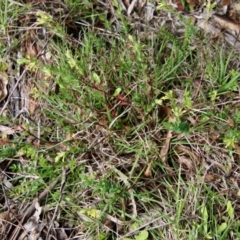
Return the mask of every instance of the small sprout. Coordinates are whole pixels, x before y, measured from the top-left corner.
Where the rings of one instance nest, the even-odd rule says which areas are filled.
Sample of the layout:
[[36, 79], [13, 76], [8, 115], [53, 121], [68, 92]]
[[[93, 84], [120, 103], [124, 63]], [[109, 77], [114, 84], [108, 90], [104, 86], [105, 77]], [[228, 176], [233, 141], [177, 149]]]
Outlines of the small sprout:
[[155, 104], [160, 105], [162, 105], [163, 102], [162, 99], [156, 99], [155, 102]]
[[217, 234], [220, 235], [221, 235], [223, 231], [227, 228], [227, 224], [228, 223], [224, 222], [218, 226], [217, 230]]
[[192, 106], [192, 102], [191, 98], [190, 93], [189, 91], [185, 91], [184, 94], [184, 105], [189, 108], [193, 107]]
[[100, 84], [101, 82], [99, 75], [95, 72], [93, 72], [92, 75], [93, 81], [94, 79], [95, 84]]
[[167, 92], [164, 97], [160, 98], [163, 100], [172, 100], [174, 98], [173, 91], [171, 90]]
[[135, 238], [137, 240], [147, 240], [149, 235], [148, 232], [149, 231], [143, 230], [145, 231], [141, 231]]
[[116, 88], [116, 89], [112, 97], [112, 98], [116, 97], [121, 93], [122, 89], [123, 88], [120, 87]]
[[217, 93], [219, 93], [215, 90], [211, 92], [210, 91], [209, 95], [211, 99], [211, 101], [215, 101], [217, 98]]
[[76, 61], [73, 57], [70, 51], [68, 49], [65, 53], [65, 55], [68, 61], [68, 63], [71, 69], [76, 69], [80, 74], [84, 74], [83, 73], [82, 69], [80, 69]]
[[61, 159], [63, 163], [64, 161], [66, 156], [66, 152], [59, 152], [55, 158], [55, 163], [58, 163]]

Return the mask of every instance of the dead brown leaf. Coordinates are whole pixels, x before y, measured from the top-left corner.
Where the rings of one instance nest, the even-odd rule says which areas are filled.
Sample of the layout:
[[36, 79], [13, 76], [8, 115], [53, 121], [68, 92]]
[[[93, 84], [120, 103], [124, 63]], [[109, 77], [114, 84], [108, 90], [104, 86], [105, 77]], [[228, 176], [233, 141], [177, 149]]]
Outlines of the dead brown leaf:
[[192, 160], [184, 156], [178, 156], [178, 160], [176, 160], [180, 163], [178, 164], [182, 164], [185, 165], [188, 169], [189, 170], [192, 172], [195, 172], [195, 168], [193, 163]]
[[213, 17], [214, 21], [219, 24], [220, 27], [233, 34], [238, 35], [240, 32], [240, 25], [234, 22], [228, 18], [228, 17], [216, 14], [214, 14]]
[[216, 142], [216, 140], [220, 137], [220, 133], [216, 131], [215, 132], [209, 133], [209, 138], [211, 141], [212, 142]]
[[127, 9], [130, 5], [130, 1], [128, 0], [123, 0], [123, 3]]
[[180, 0], [177, 0], [173, 1], [175, 6], [174, 6], [178, 12], [179, 10], [180, 12], [184, 10], [184, 7], [181, 1]]
[[150, 162], [147, 166], [146, 170], [144, 172], [144, 176], [147, 177], [152, 178], [152, 171], [151, 170], [152, 162]]
[[167, 133], [166, 140], [164, 144], [161, 149], [160, 154], [160, 156], [163, 162], [166, 162], [167, 156], [167, 154], [169, 150], [170, 143], [172, 136], [172, 131], [169, 130]]
[[216, 181], [221, 179], [221, 176], [220, 176], [216, 174], [208, 173], [210, 174], [206, 174], [204, 178], [204, 182], [207, 183], [215, 182]]
[[4, 145], [11, 142], [11, 141], [8, 135], [12, 135], [16, 133], [17, 131], [18, 133], [23, 131], [23, 128], [20, 126], [16, 126], [10, 127], [2, 125], [0, 125], [0, 138], [1, 136], [0, 142], [0, 146]]
[[3, 135], [9, 135], [13, 134], [17, 132], [23, 131], [24, 130], [21, 126], [17, 126], [9, 127], [2, 125], [0, 125], [0, 136]]
[[10, 143], [10, 139], [8, 138], [4, 138], [0, 140], [0, 146], [2, 146], [8, 143]]
[[1, 213], [0, 214], [0, 236], [4, 236], [9, 228], [11, 223], [14, 219], [15, 217], [16, 211], [5, 211]]
[[167, 119], [173, 116], [172, 111], [169, 107], [161, 105], [158, 105], [158, 115], [161, 121], [165, 119]]
[[230, 5], [230, 0], [222, 0], [221, 3], [221, 4], [225, 6], [226, 4], [227, 6]]
[[198, 165], [200, 163], [199, 156], [191, 150], [186, 147], [182, 146], [183, 145], [178, 145], [177, 148], [178, 151], [186, 154], [192, 159], [190, 160], [194, 160], [195, 164]]
[[228, 11], [227, 14], [227, 15], [229, 18], [230, 19], [235, 22], [238, 23], [239, 21], [239, 16], [236, 12], [232, 11]]
[[229, 125], [229, 126], [233, 127], [234, 126], [234, 122], [233, 119], [232, 119], [229, 117], [228, 116], [227, 122]]
[[199, 1], [197, 0], [186, 0], [186, 2], [190, 5], [194, 7], [198, 5], [199, 3]]

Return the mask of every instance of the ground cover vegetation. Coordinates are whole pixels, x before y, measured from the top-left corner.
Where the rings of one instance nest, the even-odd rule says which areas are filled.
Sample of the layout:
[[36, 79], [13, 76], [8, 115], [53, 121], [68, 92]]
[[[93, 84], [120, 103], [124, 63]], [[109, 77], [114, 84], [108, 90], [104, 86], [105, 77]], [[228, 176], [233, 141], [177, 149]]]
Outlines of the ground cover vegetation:
[[86, 0], [24, 1], [2, 0], [0, 4], [0, 105], [0, 173], [1, 179], [0, 202], [0, 239], [132, 239], [140, 240], [151, 239], [240, 239], [239, 166], [240, 140], [239, 56], [236, 41], [232, 47], [224, 37], [225, 31], [215, 34], [204, 31], [195, 25], [191, 14], [203, 8], [209, 18], [218, 5], [213, 1], [175, 1], [172, 5], [167, 1], [149, 1], [150, 17], [146, 14], [145, 1], [90, 1]]

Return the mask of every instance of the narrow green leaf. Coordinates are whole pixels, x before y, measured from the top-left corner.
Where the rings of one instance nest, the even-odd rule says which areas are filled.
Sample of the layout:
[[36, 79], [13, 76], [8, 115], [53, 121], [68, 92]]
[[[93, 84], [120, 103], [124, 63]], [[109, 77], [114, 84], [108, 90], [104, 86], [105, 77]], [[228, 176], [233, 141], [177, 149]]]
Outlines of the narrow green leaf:
[[227, 211], [230, 218], [233, 219], [234, 217], [234, 209], [230, 201], [228, 201], [227, 204]]
[[136, 240], [144, 240], [148, 239], [148, 234], [149, 236], [148, 231], [142, 231], [139, 233], [140, 234], [136, 236]]
[[113, 97], [115, 97], [119, 95], [122, 90], [119, 86], [117, 89], [116, 87], [115, 93], [114, 91]]
[[218, 226], [217, 231], [218, 236], [219, 235], [226, 229], [227, 225], [226, 221], [225, 223], [224, 221], [222, 224]]

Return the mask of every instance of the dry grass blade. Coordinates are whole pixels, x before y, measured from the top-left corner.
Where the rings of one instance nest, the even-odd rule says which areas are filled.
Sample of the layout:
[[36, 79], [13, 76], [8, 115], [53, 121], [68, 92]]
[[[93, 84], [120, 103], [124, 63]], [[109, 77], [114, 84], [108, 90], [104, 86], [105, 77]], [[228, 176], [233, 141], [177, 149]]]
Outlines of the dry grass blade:
[[204, 176], [204, 181], [207, 183], [215, 182], [215, 181], [223, 179], [222, 178], [222, 177], [216, 174], [209, 173]]

